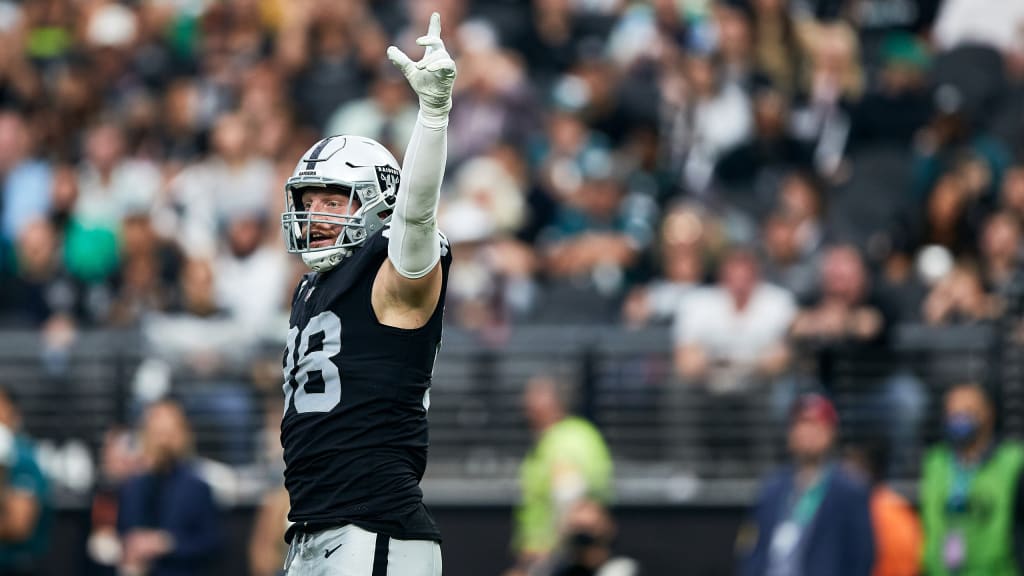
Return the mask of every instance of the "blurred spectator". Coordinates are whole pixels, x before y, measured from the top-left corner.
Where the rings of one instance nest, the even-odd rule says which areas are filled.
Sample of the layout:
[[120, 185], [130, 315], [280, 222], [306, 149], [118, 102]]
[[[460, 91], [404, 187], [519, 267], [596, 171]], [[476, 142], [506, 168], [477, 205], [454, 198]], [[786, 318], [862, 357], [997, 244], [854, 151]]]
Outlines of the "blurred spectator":
[[664, 71], [660, 83], [660, 134], [662, 151], [666, 171], [674, 175], [680, 191], [698, 194], [704, 193], [709, 185], [715, 164], [722, 155], [744, 141], [750, 134], [753, 128], [750, 103], [742, 88], [726, 79], [709, 53], [694, 52], [689, 54], [678, 64]]
[[751, 85], [756, 69], [752, 24], [755, 14], [752, 3], [747, 0], [719, 0], [713, 3], [712, 14], [716, 35], [716, 57], [720, 62], [724, 78], [747, 90]]
[[404, 144], [408, 142], [416, 120], [417, 110], [415, 103], [410, 101], [409, 92], [403, 77], [390, 66], [382, 66], [370, 87], [368, 97], [347, 102], [337, 109], [328, 121], [325, 131], [325, 135], [350, 134], [371, 138], [383, 144], [397, 157], [404, 156]]
[[937, 325], [966, 324], [995, 319], [1001, 311], [998, 300], [986, 294], [979, 276], [973, 269], [961, 266], [950, 272], [934, 286], [923, 304], [923, 318], [927, 323]]
[[1000, 208], [1014, 216], [1020, 225], [1024, 225], [1024, 165], [1017, 164], [1005, 173], [1000, 198]]
[[789, 355], [785, 342], [786, 331], [796, 311], [795, 303], [789, 293], [775, 286], [761, 282], [756, 258], [749, 252], [735, 251], [725, 257], [719, 272], [719, 283], [717, 287], [698, 290], [686, 294], [680, 301], [675, 327], [676, 369], [684, 379], [704, 383], [711, 394], [730, 394], [750, 392], [758, 379], [776, 377], [787, 367]]
[[1008, 53], [1024, 54], [1024, 45], [1021, 41], [1020, 30], [1024, 23], [1024, 6], [1013, 2], [980, 6], [968, 0], [944, 0], [933, 29], [933, 39], [940, 49], [948, 49], [961, 45], [978, 43], [988, 45]]
[[931, 449], [925, 457], [922, 474], [920, 503], [925, 535], [924, 567], [927, 574], [941, 576], [957, 574], [998, 576], [1018, 574], [1022, 555], [1021, 536], [1024, 525], [1024, 450], [1017, 442], [1003, 441], [996, 437], [992, 403], [984, 389], [974, 383], [954, 387], [946, 394], [944, 411], [946, 441]]
[[766, 76], [772, 85], [778, 89], [785, 100], [797, 93], [803, 76], [806, 56], [801, 46], [797, 31], [797, 24], [793, 18], [789, 0], [753, 0], [751, 3], [755, 13], [754, 24], [754, 49], [758, 71]]
[[816, 351], [819, 385], [829, 387], [838, 374], [834, 371], [842, 364], [851, 365], [876, 366], [881, 374], [870, 378], [859, 392], [866, 427], [881, 427], [892, 446], [894, 469], [901, 472], [917, 439], [928, 400], [923, 384], [912, 374], [902, 369], [887, 346], [889, 321], [880, 301], [872, 289], [866, 266], [858, 250], [848, 244], [831, 247], [824, 255], [821, 270], [821, 294], [817, 300], [800, 309], [790, 329], [790, 333], [800, 347]]
[[823, 342], [871, 342], [880, 337], [885, 326], [883, 313], [871, 300], [868, 274], [862, 259], [856, 248], [849, 246], [831, 247], [824, 255], [821, 272], [821, 295], [817, 302], [801, 309], [794, 319], [791, 332], [796, 339]]
[[233, 214], [240, 212], [266, 211], [270, 206], [274, 180], [274, 167], [268, 160], [258, 155], [256, 147], [251, 145], [252, 130], [240, 113], [221, 116], [212, 133], [213, 153], [203, 163], [190, 165], [171, 183], [172, 200], [182, 217], [177, 233], [179, 241], [188, 255], [195, 257], [208, 257], [216, 253], [218, 227]]
[[50, 545], [50, 535], [53, 516], [49, 484], [40, 467], [34, 444], [23, 431], [21, 411], [16, 398], [10, 388], [0, 388], [0, 425], [13, 435], [13, 446], [5, 478], [0, 481], [0, 496], [4, 513], [0, 522], [0, 573], [16, 576], [37, 575]]
[[983, 227], [980, 240], [981, 266], [982, 278], [986, 291], [999, 296], [1011, 312], [1018, 313], [1021, 309], [1021, 299], [1024, 295], [1024, 279], [1021, 275], [1021, 226], [1016, 219], [1006, 213], [996, 213], [989, 217]]
[[[281, 311], [286, 298], [288, 287], [284, 284], [288, 280], [286, 255], [276, 244], [272, 246], [267, 243], [271, 228], [264, 210], [254, 212], [235, 212], [226, 218], [226, 239], [227, 249], [221, 252], [215, 264], [215, 287], [219, 306], [229, 311], [233, 319], [249, 329], [263, 333]], [[256, 293], [251, 289], [257, 285], [261, 289]]]
[[87, 545], [87, 553], [90, 564], [85, 572], [91, 576], [117, 576], [117, 566], [122, 556], [122, 548], [117, 529], [119, 495], [124, 482], [138, 473], [139, 462], [136, 447], [130, 431], [114, 426], [105, 433], [101, 451], [100, 476], [93, 494], [91, 506], [91, 522]]
[[763, 484], [749, 524], [740, 530], [738, 543], [742, 556], [740, 573], [746, 576], [794, 576], [816, 574], [838, 576], [870, 576], [876, 559], [867, 488], [834, 462], [833, 448], [836, 442], [838, 416], [831, 402], [821, 395], [802, 396], [795, 405], [789, 430], [789, 447], [794, 463], [782, 469]]
[[927, 244], [932, 244], [944, 247], [956, 256], [966, 256], [974, 253], [977, 222], [971, 217], [969, 199], [964, 188], [962, 180], [950, 174], [939, 179], [928, 198], [924, 216], [925, 220], [923, 228], [919, 234], [920, 240]]
[[872, 524], [875, 537], [876, 560], [872, 576], [915, 576], [919, 575], [924, 540], [920, 522], [910, 502], [885, 483], [889, 458], [884, 442], [870, 442], [850, 447], [846, 452], [845, 463], [853, 474], [860, 476], [871, 489], [870, 503]]
[[[636, 263], [641, 253], [651, 243], [656, 207], [652, 199], [639, 193], [627, 194], [621, 182], [605, 168], [594, 167], [576, 193], [571, 204], [564, 205], [545, 236], [547, 242], [543, 249], [547, 273], [553, 281], [553, 290], [547, 295], [547, 307], [537, 314], [549, 321], [563, 319], [594, 322], [610, 319], [614, 314], [612, 306], [624, 288], [627, 273]], [[589, 309], [568, 309], [560, 303], [565, 299], [577, 299], [593, 304]]]
[[251, 576], [282, 576], [288, 547], [284, 537], [288, 523], [287, 517], [290, 507], [288, 492], [282, 486], [269, 492], [264, 496], [256, 517], [249, 543], [248, 553]]
[[777, 193], [777, 210], [793, 221], [790, 225], [795, 227], [795, 237], [800, 253], [805, 256], [812, 256], [820, 250], [825, 238], [824, 224], [822, 220], [823, 212], [823, 194], [821, 182], [811, 174], [806, 172], [795, 171], [786, 174]]
[[624, 318], [627, 324], [636, 327], [648, 324], [664, 325], [673, 321], [683, 297], [704, 282], [706, 245], [715, 242], [714, 223], [705, 212], [695, 207], [681, 206], [670, 211], [663, 221], [657, 255], [659, 277], [647, 284], [634, 289], [627, 299], [623, 309]]
[[768, 216], [763, 227], [761, 249], [764, 274], [765, 280], [783, 288], [790, 292], [798, 302], [809, 302], [818, 289], [818, 277], [819, 255], [816, 249], [807, 252], [800, 244], [800, 222], [798, 218], [785, 212], [780, 211]]
[[80, 311], [80, 294], [77, 283], [68, 275], [64, 267], [57, 235], [52, 225], [44, 220], [35, 220], [23, 224], [16, 248], [16, 268], [10, 278], [5, 278], [0, 286], [0, 321], [8, 326], [41, 327], [48, 321], [58, 316], [76, 318]]
[[640, 572], [637, 562], [629, 557], [614, 556], [612, 547], [616, 533], [616, 527], [609, 513], [602, 504], [589, 500], [584, 500], [575, 504], [567, 513], [560, 535], [560, 544], [557, 550], [547, 562], [529, 574], [539, 576], [637, 576]]
[[771, 436], [763, 433], [756, 424], [762, 420], [764, 399], [777, 393], [772, 387], [790, 364], [790, 352], [785, 336], [796, 310], [792, 295], [784, 290], [761, 281], [757, 261], [752, 253], [738, 250], [727, 255], [720, 266], [718, 286], [691, 291], [680, 299], [675, 326], [675, 366], [677, 374], [687, 383], [699, 386], [700, 424], [702, 443], [708, 457], [720, 465], [730, 465], [758, 459], [768, 461]]
[[882, 44], [882, 67], [877, 88], [869, 91], [853, 110], [850, 140], [851, 147], [890, 142], [905, 146], [911, 141], [916, 132], [930, 120], [930, 104], [925, 75], [930, 62], [926, 47], [915, 37], [908, 34], [891, 34]]
[[183, 265], [181, 255], [176, 246], [159, 237], [149, 214], [143, 213], [128, 214], [122, 221], [120, 258], [122, 262], [121, 268], [114, 280], [117, 288], [115, 299], [111, 307], [110, 323], [116, 326], [135, 327], [146, 313], [167, 311], [176, 298], [174, 289]]
[[495, 210], [492, 203], [490, 213], [473, 201], [455, 201], [449, 205], [440, 217], [441, 226], [452, 246], [453, 253], [459, 254], [460, 266], [452, 270], [449, 282], [446, 306], [461, 328], [498, 336], [514, 320], [527, 317], [536, 303], [537, 288], [534, 278], [538, 260], [531, 247], [499, 233], [492, 214]]
[[537, 440], [520, 466], [520, 481], [523, 492], [522, 503], [516, 513], [515, 547], [521, 569], [527, 570], [552, 552], [558, 544], [560, 527], [564, 525], [568, 513], [577, 502], [588, 498], [603, 504], [610, 499], [612, 491], [612, 460], [604, 440], [598, 430], [586, 420], [568, 415], [565, 388], [560, 383], [542, 375], [528, 381], [524, 396], [524, 407], [528, 423]]
[[118, 530], [123, 540], [123, 553], [120, 566], [121, 570], [133, 574], [144, 573], [153, 576], [193, 575], [205, 574], [212, 566], [221, 543], [218, 514], [209, 486], [197, 475], [190, 462], [192, 447], [192, 434], [182, 408], [173, 401], [164, 400], [147, 407], [143, 420], [141, 434], [144, 473], [129, 480], [122, 488], [118, 510]]
[[914, 142], [912, 172], [914, 197], [923, 200], [945, 175], [957, 174], [965, 202], [989, 206], [995, 203], [1004, 172], [1010, 166], [1010, 158], [1003, 144], [989, 134], [981, 125], [980, 112], [968, 107], [985, 105], [969, 99], [963, 88], [949, 82], [938, 86], [933, 93], [933, 116], [928, 124], [919, 132]]
[[128, 213], [147, 209], [154, 204], [162, 188], [162, 178], [156, 166], [150, 161], [130, 158], [124, 133], [120, 125], [110, 122], [96, 124], [86, 135], [85, 160], [79, 171], [78, 196], [74, 212], [75, 219], [82, 227], [107, 229], [114, 233], [119, 232], [121, 219]]
[[811, 149], [788, 132], [789, 104], [783, 93], [773, 86], [759, 86], [754, 89], [753, 110], [755, 132], [752, 139], [724, 154], [715, 167], [715, 175], [719, 183], [734, 192], [728, 196], [728, 200], [747, 210], [762, 211], [765, 205], [774, 200], [771, 195], [784, 175], [794, 170], [805, 171], [811, 168]]
[[460, 38], [467, 36], [467, 52], [459, 59], [459, 75], [450, 119], [448, 165], [456, 165], [481, 152], [486, 152], [503, 141], [519, 144], [525, 142], [530, 130], [536, 128], [532, 121], [536, 115], [531, 106], [527, 82], [527, 74], [521, 62], [509, 52], [501, 50], [496, 46], [492, 30], [484, 25], [471, 26], [466, 34], [467, 25], [460, 29]]
[[802, 91], [806, 100], [802, 106], [795, 110], [793, 122], [795, 132], [798, 137], [814, 145], [814, 162], [819, 174], [828, 177], [836, 176], [844, 156], [851, 125], [849, 107], [861, 99], [864, 89], [864, 77], [860, 62], [859, 47], [856, 35], [848, 25], [838, 20], [825, 23], [805, 22], [801, 29], [801, 37], [810, 57], [810, 65], [802, 83]]
[[28, 223], [45, 216], [50, 206], [50, 198], [52, 174], [49, 165], [41, 160], [32, 160], [31, 155], [32, 147], [31, 138], [22, 115], [18, 114], [13, 111], [2, 111], [0, 115], [0, 174], [3, 178], [0, 194], [0, 243], [14, 243]]

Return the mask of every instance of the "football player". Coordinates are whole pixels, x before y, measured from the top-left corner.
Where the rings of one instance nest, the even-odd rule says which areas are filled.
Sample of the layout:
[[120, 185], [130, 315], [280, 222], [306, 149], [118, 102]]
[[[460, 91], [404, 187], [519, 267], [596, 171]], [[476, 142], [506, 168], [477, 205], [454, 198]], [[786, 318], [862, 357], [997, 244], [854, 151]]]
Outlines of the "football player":
[[451, 257], [444, 237], [438, 232], [436, 213], [446, 156], [448, 119], [456, 68], [441, 39], [439, 14], [431, 16], [427, 35], [416, 40], [426, 55], [416, 63], [394, 46], [388, 49], [388, 57], [402, 71], [419, 98], [419, 116], [401, 166], [380, 143], [358, 136], [336, 136], [322, 139], [306, 152], [285, 187], [287, 208], [281, 217], [289, 252], [298, 253], [313, 271], [304, 276], [294, 294], [284, 359], [285, 407], [281, 431], [290, 505], [286, 573], [290, 576], [341, 574], [348, 576], [436, 576], [441, 574], [440, 533], [422, 502], [421, 481], [427, 461], [429, 392], [434, 361], [441, 342], [443, 305]]

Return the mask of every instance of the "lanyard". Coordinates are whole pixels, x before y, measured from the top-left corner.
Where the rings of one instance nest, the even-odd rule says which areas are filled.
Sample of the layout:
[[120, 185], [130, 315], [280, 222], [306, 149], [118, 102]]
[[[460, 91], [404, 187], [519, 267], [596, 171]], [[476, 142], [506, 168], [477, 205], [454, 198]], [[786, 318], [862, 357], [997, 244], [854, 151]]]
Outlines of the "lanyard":
[[952, 480], [949, 494], [947, 498], [947, 511], [957, 513], [961, 513], [966, 511], [970, 488], [977, 474], [981, 463], [972, 465], [963, 466], [955, 456], [951, 461], [952, 473]]
[[789, 520], [794, 522], [802, 528], [806, 527], [815, 516], [825, 496], [827, 484], [832, 471], [831, 465], [829, 466], [815, 483], [802, 492], [795, 503], [791, 508]]

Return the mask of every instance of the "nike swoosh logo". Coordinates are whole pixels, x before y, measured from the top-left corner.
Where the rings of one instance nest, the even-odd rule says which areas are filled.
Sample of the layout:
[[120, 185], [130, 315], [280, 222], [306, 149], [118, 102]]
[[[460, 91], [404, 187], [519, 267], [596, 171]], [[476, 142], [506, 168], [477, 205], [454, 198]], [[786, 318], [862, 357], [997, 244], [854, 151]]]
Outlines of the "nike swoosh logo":
[[325, 550], [324, 557], [324, 558], [328, 558], [337, 550], [343, 545], [339, 543], [339, 545], [333, 548], [334, 549]]

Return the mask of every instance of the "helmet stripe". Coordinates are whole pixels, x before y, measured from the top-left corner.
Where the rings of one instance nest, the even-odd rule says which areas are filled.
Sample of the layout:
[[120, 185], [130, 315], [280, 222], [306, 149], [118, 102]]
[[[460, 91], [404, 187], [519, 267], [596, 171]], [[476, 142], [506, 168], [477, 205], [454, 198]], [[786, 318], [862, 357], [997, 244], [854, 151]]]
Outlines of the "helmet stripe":
[[332, 140], [337, 136], [330, 136], [320, 141], [312, 151], [307, 159], [306, 170], [312, 170], [315, 168], [315, 164], [323, 150], [331, 140]]

